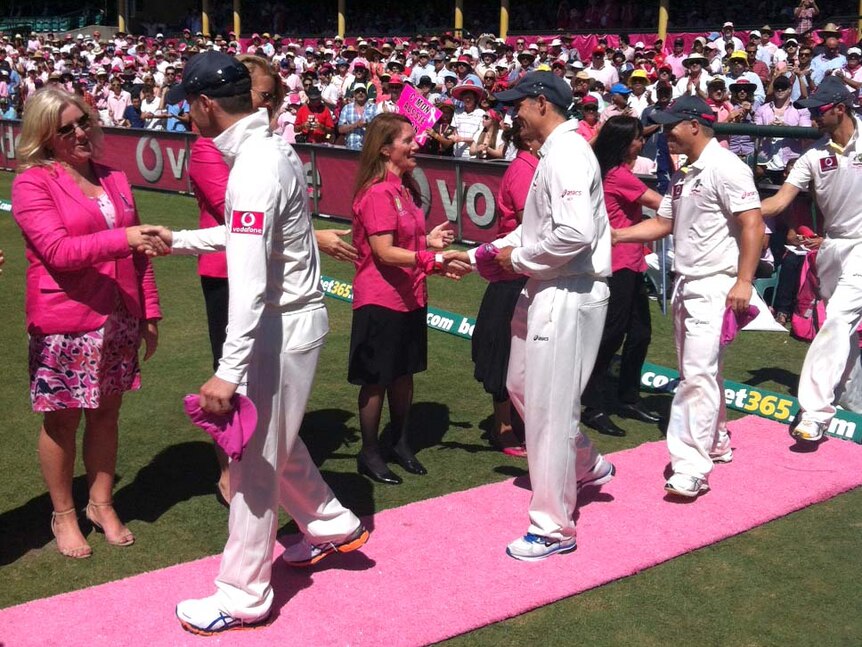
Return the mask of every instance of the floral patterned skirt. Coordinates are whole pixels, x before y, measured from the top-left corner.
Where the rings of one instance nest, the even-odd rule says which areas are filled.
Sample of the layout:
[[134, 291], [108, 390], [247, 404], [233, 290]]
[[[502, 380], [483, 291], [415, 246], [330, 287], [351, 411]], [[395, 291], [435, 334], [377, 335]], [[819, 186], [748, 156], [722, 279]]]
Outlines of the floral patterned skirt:
[[29, 361], [32, 403], [34, 412], [45, 412], [76, 408], [93, 409], [100, 407], [102, 396], [115, 395], [140, 388], [140, 369], [138, 359], [140, 336], [139, 320], [128, 312], [119, 300], [118, 304], [101, 329], [84, 333], [31, 335], [29, 346]]

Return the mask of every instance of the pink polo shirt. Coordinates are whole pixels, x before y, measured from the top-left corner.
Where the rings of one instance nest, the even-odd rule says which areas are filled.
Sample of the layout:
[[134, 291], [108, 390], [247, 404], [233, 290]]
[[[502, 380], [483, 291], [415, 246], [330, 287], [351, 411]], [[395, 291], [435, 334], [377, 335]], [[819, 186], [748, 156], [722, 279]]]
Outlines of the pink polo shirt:
[[[220, 152], [211, 139], [198, 136], [191, 148], [188, 171], [200, 210], [199, 225], [202, 229], [224, 224], [224, 205], [229, 169]], [[219, 278], [227, 278], [226, 252], [199, 255], [198, 264], [198, 272], [200, 276]]]
[[402, 186], [400, 177], [390, 172], [385, 179], [372, 185], [357, 196], [353, 204], [352, 240], [358, 254], [354, 284], [353, 309], [368, 305], [376, 305], [402, 312], [409, 312], [427, 305], [427, 293], [424, 274], [417, 267], [399, 267], [383, 264], [376, 260], [372, 252], [369, 236], [391, 232], [395, 246], [412, 251], [426, 250], [425, 218], [421, 208], [415, 205], [407, 189]]
[[[647, 190], [647, 186], [635, 176], [627, 165], [620, 165], [610, 170], [603, 180], [604, 196], [610, 224], [612, 229], [622, 229], [640, 223], [643, 215], [641, 206], [637, 202]], [[647, 270], [642, 243], [621, 243], [612, 247], [612, 271], [616, 272], [621, 269], [628, 269], [638, 272], [643, 272]]]
[[529, 152], [521, 150], [510, 164], [501, 181], [497, 199], [500, 216], [499, 236], [505, 235], [517, 228], [519, 221], [516, 216], [517, 212], [523, 211], [532, 180], [539, 160]]

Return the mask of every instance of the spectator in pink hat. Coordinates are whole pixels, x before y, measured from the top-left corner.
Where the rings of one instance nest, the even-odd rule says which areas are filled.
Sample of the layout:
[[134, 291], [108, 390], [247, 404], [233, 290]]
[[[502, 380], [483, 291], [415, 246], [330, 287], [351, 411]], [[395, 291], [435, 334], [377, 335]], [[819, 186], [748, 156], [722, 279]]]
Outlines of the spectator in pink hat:
[[457, 133], [452, 139], [454, 143], [453, 153], [454, 157], [470, 158], [470, 145], [477, 141], [478, 136], [482, 129], [485, 111], [478, 107], [481, 100], [487, 95], [479, 82], [475, 83], [465, 82], [455, 87], [452, 92], [453, 98], [461, 102], [461, 107], [456, 109], [452, 124]]
[[278, 117], [275, 133], [279, 135], [286, 141], [292, 144], [296, 142], [296, 136], [295, 125], [297, 112], [301, 105], [300, 95], [294, 92], [287, 95], [283, 112]]
[[578, 124], [577, 133], [586, 139], [588, 143], [592, 143], [599, 131], [599, 108], [598, 101], [594, 96], [586, 95], [581, 101], [580, 109], [583, 117]]
[[475, 85], [481, 86], [482, 82], [479, 76], [475, 74], [473, 67], [472, 60], [470, 56], [463, 53], [457, 60], [454, 66], [455, 72], [458, 78], [457, 84], [461, 85], [465, 83], [470, 82]]
[[477, 159], [502, 159], [504, 153], [505, 143], [502, 136], [502, 130], [501, 126], [503, 115], [499, 112], [493, 109], [488, 109], [482, 117], [482, 127], [477, 138], [470, 146], [470, 156]]

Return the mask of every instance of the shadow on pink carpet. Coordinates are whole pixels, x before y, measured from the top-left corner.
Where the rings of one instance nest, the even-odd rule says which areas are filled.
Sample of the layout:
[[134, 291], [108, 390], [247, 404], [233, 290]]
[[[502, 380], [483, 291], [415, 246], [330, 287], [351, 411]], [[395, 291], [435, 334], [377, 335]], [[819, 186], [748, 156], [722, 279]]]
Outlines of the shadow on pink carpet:
[[662, 486], [668, 458], [665, 442], [653, 442], [611, 456], [619, 475], [602, 489], [583, 491], [578, 524], [579, 547], [576, 552], [537, 563], [521, 563], [505, 556], [505, 545], [527, 528], [528, 490], [509, 480], [375, 514], [371, 539], [361, 551], [329, 558], [315, 568], [294, 571], [279, 561], [274, 568], [275, 619], [266, 627], [205, 638], [183, 632], [174, 616], [174, 604], [183, 598], [210, 595], [219, 557], [211, 557], [114, 582], [0, 610], [0, 642], [7, 647], [62, 645], [66, 647], [208, 645], [423, 645], [460, 634], [607, 583], [732, 536], [862, 484], [862, 448], [833, 438], [811, 453], [795, 452], [785, 426], [751, 416], [732, 423], [734, 463], [717, 466], [711, 477], [712, 492], [684, 506], [666, 499]]

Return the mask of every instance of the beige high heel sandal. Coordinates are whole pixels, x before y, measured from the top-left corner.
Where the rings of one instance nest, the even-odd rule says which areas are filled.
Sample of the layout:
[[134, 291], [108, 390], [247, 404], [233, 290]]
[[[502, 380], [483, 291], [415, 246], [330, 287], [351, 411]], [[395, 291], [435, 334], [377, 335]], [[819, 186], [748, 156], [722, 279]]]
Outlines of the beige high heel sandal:
[[[92, 548], [87, 544], [71, 548], [64, 549], [60, 547], [58, 541], [58, 551], [64, 556], [76, 559], [85, 559], [92, 556]], [[65, 511], [57, 512], [52, 512], [50, 526], [52, 533], [56, 540], [57, 536], [55, 525], [56, 526], [56, 518], [70, 515], [74, 513], [76, 509], [72, 508]]]
[[119, 540], [115, 541], [108, 538], [101, 524], [93, 518], [92, 508], [113, 508], [113, 502], [103, 503], [97, 503], [90, 500], [85, 510], [85, 516], [93, 525], [95, 529], [105, 535], [107, 543], [114, 546], [123, 547], [130, 546], [135, 542], [135, 538], [132, 532], [127, 527]]

